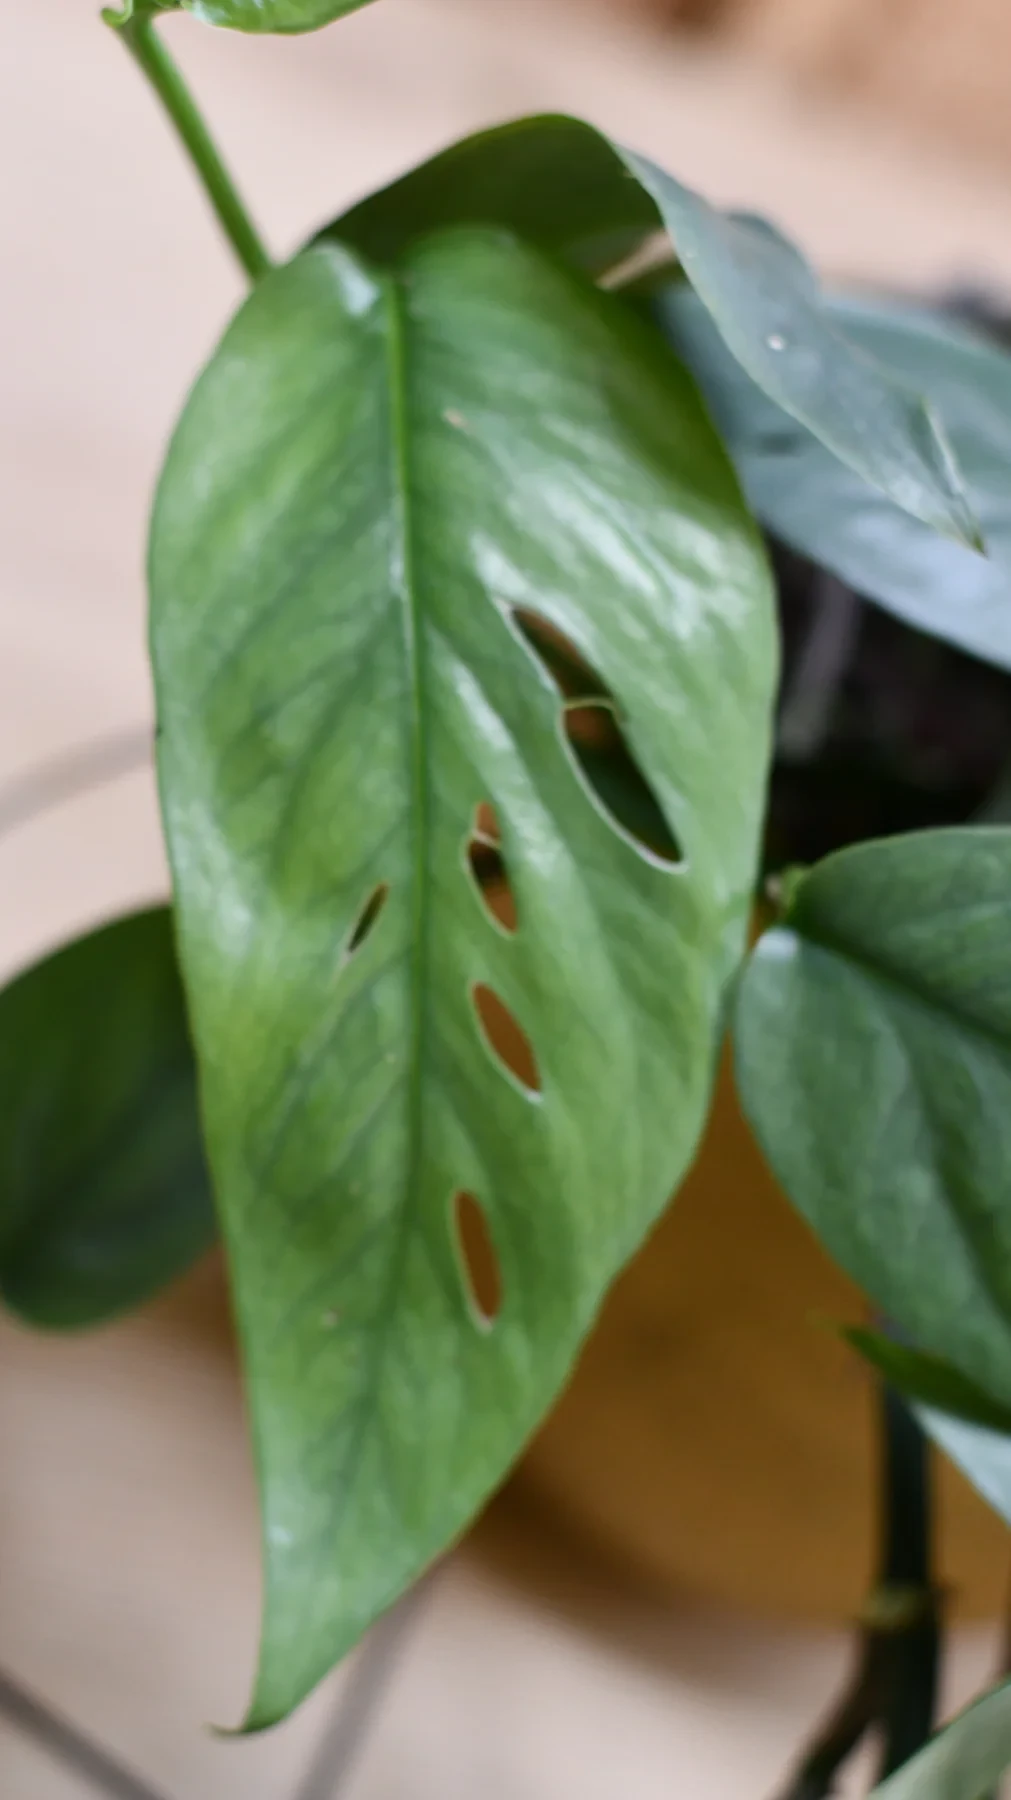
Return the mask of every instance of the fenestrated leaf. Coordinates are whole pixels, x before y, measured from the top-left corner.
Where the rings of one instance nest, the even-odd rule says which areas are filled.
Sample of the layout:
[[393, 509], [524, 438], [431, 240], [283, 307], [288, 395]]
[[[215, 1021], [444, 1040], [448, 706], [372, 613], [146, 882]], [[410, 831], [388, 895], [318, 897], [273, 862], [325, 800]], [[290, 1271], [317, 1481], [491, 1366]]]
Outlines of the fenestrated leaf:
[[168, 909], [161, 908], [128, 917], [88, 934], [18, 976], [0, 995], [0, 1290], [6, 1303], [34, 1324], [65, 1328], [91, 1325], [138, 1304], [183, 1271], [212, 1243], [215, 1226], [196, 1108], [196, 1077]]
[[921, 1351], [944, 1358], [1002, 1405], [1011, 1404], [1011, 1214], [1006, 1189], [1011, 1147], [1011, 830], [968, 828], [926, 833], [847, 848], [792, 883], [786, 919], [760, 939], [741, 982], [736, 1015], [737, 1071], [744, 1107], [781, 1183], [832, 1253]]
[[874, 1790], [871, 1800], [986, 1800], [1011, 1764], [1011, 1684], [1003, 1684], [965, 1710], [906, 1765]]
[[702, 386], [754, 508], [770, 531], [909, 623], [1006, 668], [1011, 668], [1011, 356], [938, 315], [832, 297], [825, 302], [837, 326], [857, 347], [930, 400], [950, 437], [987, 545], [986, 558], [937, 535], [854, 474], [750, 380], [725, 345], [702, 305], [686, 284], [679, 284], [654, 303], [657, 319]]
[[[474, 1513], [558, 1389], [608, 1283], [655, 1217], [691, 1156], [704, 1115], [725, 984], [740, 954], [755, 865], [774, 677], [771, 591], [762, 550], [690, 380], [657, 339], [613, 301], [502, 233], [456, 232], [414, 248], [395, 272], [378, 274], [346, 248], [322, 245], [259, 283], [197, 387], [168, 458], [154, 517], [151, 563], [162, 790], [215, 1174], [241, 1323], [266, 1529], [266, 1621], [252, 1726], [284, 1714]], [[629, 744], [685, 860], [672, 868], [613, 826], [598, 806], [562, 731], [562, 697], [527, 631], [532, 613], [562, 635], [614, 696]], [[476, 887], [467, 851], [480, 807], [493, 809], [518, 929], [497, 925]], [[483, 1213], [499, 1263], [495, 1319], [477, 1302], [453, 1235], [460, 1194]]]
[[555, 115], [524, 119], [462, 141], [350, 210], [325, 234], [384, 259], [438, 226], [475, 223], [504, 225], [599, 276], [630, 255], [654, 229], [668, 231], [684, 271], [731, 353], [760, 387], [811, 431], [840, 459], [909, 513], [957, 540], [978, 547], [979, 534], [948, 447], [932, 415], [913, 391], [894, 384], [885, 368], [849, 343], [826, 308], [808, 264], [789, 240], [760, 218], [723, 213], [649, 161], [622, 148], [586, 124]]

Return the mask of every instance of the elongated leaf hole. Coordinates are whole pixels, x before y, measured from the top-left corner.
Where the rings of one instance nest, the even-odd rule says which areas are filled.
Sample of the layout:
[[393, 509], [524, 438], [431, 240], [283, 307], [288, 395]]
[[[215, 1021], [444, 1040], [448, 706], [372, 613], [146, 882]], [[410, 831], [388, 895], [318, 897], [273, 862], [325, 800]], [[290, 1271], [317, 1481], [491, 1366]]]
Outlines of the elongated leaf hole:
[[532, 610], [516, 608], [513, 613], [516, 623], [527, 642], [536, 654], [565, 698], [610, 697], [606, 684], [571, 641], [550, 621]]
[[348, 939], [345, 954], [350, 957], [358, 950], [375, 926], [387, 899], [389, 891], [388, 884], [380, 882], [368, 897], [362, 907]]
[[508, 1007], [490, 987], [479, 983], [472, 990], [476, 1013], [487, 1044], [495, 1056], [523, 1087], [532, 1094], [540, 1094], [542, 1086], [537, 1061], [529, 1038]]
[[500, 1265], [483, 1209], [471, 1193], [461, 1190], [453, 1198], [453, 1217], [462, 1274], [470, 1303], [477, 1320], [486, 1328], [490, 1328], [501, 1312], [503, 1293]]
[[563, 717], [566, 737], [574, 759], [587, 785], [591, 788], [602, 811], [630, 838], [660, 861], [675, 867], [683, 862], [683, 854], [646, 779], [627, 746], [613, 705], [608, 700], [565, 706]]
[[606, 816], [629, 837], [659, 860], [674, 866], [683, 863], [683, 854], [645, 777], [632, 755], [621, 730], [615, 699], [598, 672], [554, 624], [530, 609], [513, 609], [516, 624], [554, 682], [565, 702], [563, 717], [566, 738], [578, 769]]
[[497, 924], [510, 933], [517, 929], [517, 909], [501, 847], [501, 836], [495, 811], [486, 801], [476, 808], [473, 827], [467, 846], [467, 859], [478, 891], [488, 911]]

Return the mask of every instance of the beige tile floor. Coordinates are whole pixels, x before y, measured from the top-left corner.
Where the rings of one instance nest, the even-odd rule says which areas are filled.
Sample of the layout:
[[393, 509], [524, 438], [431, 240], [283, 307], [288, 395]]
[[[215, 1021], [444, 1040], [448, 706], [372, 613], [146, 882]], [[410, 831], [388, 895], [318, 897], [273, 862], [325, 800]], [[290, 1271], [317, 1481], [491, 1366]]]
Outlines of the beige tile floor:
[[[27, 0], [2, 8], [0, 60], [0, 782], [23, 774], [41, 759], [148, 720], [140, 569], [147, 494], [179, 398], [241, 288], [163, 125], [89, 0]], [[277, 247], [290, 246], [327, 211], [457, 132], [514, 112], [552, 106], [582, 111], [726, 199], [768, 207], [836, 271], [911, 284], [974, 276], [1011, 284], [1011, 193], [924, 148], [900, 143], [871, 121], [806, 110], [766, 77], [607, 27], [558, 20], [543, 1], [383, 0], [320, 40], [247, 42], [174, 21], [171, 32]], [[290, 1793], [334, 1702], [326, 1690], [286, 1729], [256, 1744], [221, 1743], [200, 1724], [237, 1718], [252, 1656], [257, 1599], [254, 1509], [238, 1400], [229, 1358], [155, 1314], [71, 1345], [0, 1327], [0, 1661], [106, 1739], [173, 1800], [265, 1800]], [[352, 1800], [616, 1800], [762, 1800], [843, 1666], [842, 1636], [801, 1633], [602, 1592], [575, 1613], [533, 1598], [463, 1555], [445, 1569], [416, 1628], [353, 1785]], [[85, 923], [165, 889], [150, 774], [144, 768], [0, 841], [0, 974]], [[84, 1790], [0, 1725], [1, 1800], [84, 1800]], [[961, 1642], [951, 1694], [981, 1679], [990, 1647], [978, 1633]]]

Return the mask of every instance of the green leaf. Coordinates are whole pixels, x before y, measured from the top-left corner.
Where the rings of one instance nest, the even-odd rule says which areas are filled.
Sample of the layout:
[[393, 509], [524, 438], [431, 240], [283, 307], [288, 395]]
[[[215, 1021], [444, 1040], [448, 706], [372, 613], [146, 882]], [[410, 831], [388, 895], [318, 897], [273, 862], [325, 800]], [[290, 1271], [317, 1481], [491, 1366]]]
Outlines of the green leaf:
[[196, 18], [209, 25], [229, 28], [251, 33], [298, 34], [316, 30], [361, 8], [369, 0], [182, 0], [183, 6]]
[[753, 215], [724, 215], [643, 158], [629, 157], [629, 161], [657, 202], [687, 277], [732, 354], [754, 383], [792, 418], [806, 426], [836, 459], [926, 525], [978, 551], [983, 544], [953, 457], [933, 410], [918, 397], [917, 389], [895, 385], [886, 366], [850, 344], [827, 307], [811, 269], [794, 245], [766, 221]]
[[761, 938], [741, 982], [736, 1015], [737, 1071], [744, 1107], [780, 1182], [835, 1257], [920, 1350], [945, 1359], [1002, 1405], [1011, 1404], [1011, 1213], [1006, 1200], [1011, 1149], [1011, 831], [996, 828], [937, 831], [857, 846], [832, 856], [794, 884], [786, 920]]
[[120, 7], [110, 6], [103, 10], [103, 18], [113, 26], [125, 26], [135, 17], [156, 16], [159, 12], [184, 10], [206, 24], [248, 32], [279, 35], [304, 33], [318, 29], [363, 7], [369, 0], [123, 0]]
[[1011, 1524], [1011, 1411], [942, 1359], [918, 1351], [881, 1334], [852, 1327], [845, 1332], [850, 1342], [909, 1400], [922, 1427], [960, 1469], [994, 1509]]
[[1011, 1524], [1011, 1435], [972, 1423], [931, 1406], [916, 1406], [915, 1411], [923, 1428], [964, 1474], [982, 1496], [1007, 1523]]
[[657, 321], [699, 379], [755, 511], [772, 533], [905, 621], [1003, 667], [1011, 669], [1011, 356], [937, 315], [833, 297], [828, 303], [832, 318], [857, 349], [929, 399], [950, 437], [989, 550], [986, 559], [936, 535], [829, 455], [813, 434], [794, 421], [743, 373], [689, 287], [680, 284], [654, 303]]
[[986, 1800], [1011, 1764], [1011, 1684], [1003, 1684], [965, 1710], [906, 1765], [874, 1790], [871, 1800]]
[[323, 236], [349, 245], [371, 259], [386, 263], [433, 230], [462, 225], [494, 225], [516, 233], [530, 243], [561, 256], [586, 273], [599, 277], [626, 260], [663, 227], [655, 204], [611, 142], [586, 123], [563, 115], [540, 115], [512, 121], [461, 140], [357, 204], [326, 229]]
[[1011, 1435], [1011, 1408], [1001, 1404], [942, 1358], [924, 1353], [881, 1333], [858, 1327], [848, 1327], [842, 1335], [901, 1393], [924, 1409], [939, 1410], [965, 1422]]
[[772, 399], [805, 425], [845, 464], [911, 514], [954, 539], [979, 548], [979, 533], [946, 442], [933, 416], [914, 393], [894, 384], [873, 358], [853, 349], [824, 304], [811, 270], [794, 246], [763, 220], [721, 212], [645, 158], [634, 155], [579, 121], [551, 116], [526, 119], [465, 140], [352, 209], [326, 233], [382, 260], [436, 227], [458, 224], [504, 225], [599, 275], [615, 268], [655, 230], [667, 230], [686, 275], [734, 358]]
[[[266, 1619], [251, 1727], [284, 1715], [476, 1511], [557, 1392], [609, 1282], [658, 1214], [692, 1155], [705, 1113], [726, 982], [740, 956], [756, 861], [774, 682], [773, 604], [764, 553], [690, 380], [654, 335], [607, 296], [502, 233], [455, 232], [414, 248], [395, 271], [379, 274], [348, 249], [325, 244], [265, 278], [239, 315], [189, 401], [155, 506], [151, 563], [161, 782], [208, 1129], [242, 1332], [265, 1520]], [[534, 642], [558, 632], [614, 699], [631, 751], [686, 862], [672, 865], [613, 822], [563, 732], [563, 697]], [[483, 1216], [497, 1259], [501, 1309], [492, 1320], [453, 1228], [462, 1194]], [[489, 806], [519, 928], [504, 929], [472, 877], [471, 845], [490, 843]]]
[[127, 917], [81, 938], [19, 976], [0, 995], [0, 1289], [8, 1305], [34, 1324], [60, 1328], [90, 1326], [143, 1301], [189, 1266], [213, 1241], [214, 1221], [196, 1109], [195, 1072], [168, 910], [158, 909]]

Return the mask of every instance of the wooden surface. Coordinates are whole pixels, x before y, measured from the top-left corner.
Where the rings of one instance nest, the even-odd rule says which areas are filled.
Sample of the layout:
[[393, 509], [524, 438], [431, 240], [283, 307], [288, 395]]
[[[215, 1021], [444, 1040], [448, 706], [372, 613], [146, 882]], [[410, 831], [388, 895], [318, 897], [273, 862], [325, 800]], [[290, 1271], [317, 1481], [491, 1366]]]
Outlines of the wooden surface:
[[[736, 1107], [729, 1075], [725, 1071], [704, 1148], [679, 1197], [611, 1296], [570, 1388], [532, 1447], [518, 1478], [629, 1569], [674, 1593], [705, 1595], [772, 1617], [825, 1620], [854, 1617], [873, 1575], [878, 1451], [873, 1381], [838, 1335], [837, 1325], [864, 1317], [860, 1296], [825, 1256], [778, 1192]], [[961, 1617], [995, 1617], [1003, 1609], [1009, 1564], [1008, 1531], [948, 1462], [937, 1458], [939, 1575]]]

